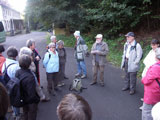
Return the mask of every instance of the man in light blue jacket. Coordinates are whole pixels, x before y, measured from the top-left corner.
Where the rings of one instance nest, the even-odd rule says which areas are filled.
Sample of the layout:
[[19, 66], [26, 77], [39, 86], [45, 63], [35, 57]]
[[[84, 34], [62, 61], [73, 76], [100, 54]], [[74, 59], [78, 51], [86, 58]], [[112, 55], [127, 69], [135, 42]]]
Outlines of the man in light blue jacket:
[[141, 47], [139, 43], [136, 42], [134, 33], [132, 32], [130, 32], [125, 35], [127, 40], [127, 41], [124, 45], [124, 47], [122, 59], [121, 68], [124, 68], [125, 70], [125, 72], [126, 76], [125, 74], [124, 87], [123, 86], [122, 91], [130, 90], [130, 95], [133, 95], [135, 93], [136, 87], [137, 72], [138, 72], [140, 65], [141, 64], [139, 64], [142, 57], [143, 52]]
[[[48, 84], [47, 89], [48, 87], [48, 91], [51, 95], [52, 89], [58, 90], [57, 89], [57, 83], [58, 85], [57, 77], [59, 70], [59, 58], [57, 50], [56, 52], [56, 47], [55, 43], [50, 43], [48, 46], [49, 48], [44, 57], [43, 64], [46, 69], [46, 73]], [[52, 86], [52, 83], [54, 85]], [[51, 88], [53, 87], [54, 87], [55, 88]], [[54, 96], [54, 93], [53, 94]]]

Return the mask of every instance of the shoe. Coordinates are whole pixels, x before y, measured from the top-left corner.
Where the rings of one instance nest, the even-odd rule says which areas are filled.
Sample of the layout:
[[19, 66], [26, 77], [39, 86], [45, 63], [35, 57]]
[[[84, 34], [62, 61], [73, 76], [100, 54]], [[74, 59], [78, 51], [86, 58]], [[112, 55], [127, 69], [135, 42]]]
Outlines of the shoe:
[[81, 77], [81, 79], [88, 78], [86, 77], [88, 76], [83, 74]]
[[55, 87], [54, 90], [57, 91], [61, 91], [61, 90], [59, 87]]
[[56, 86], [61, 87], [65, 85], [66, 84], [62, 82], [63, 83], [60, 83]]
[[50, 101], [50, 98], [45, 97], [45, 99], [42, 99], [41, 102], [46, 102]]
[[64, 79], [68, 79], [68, 77], [64, 76]]
[[135, 91], [134, 90], [130, 91], [129, 95], [130, 94], [131, 95], [135, 94]]
[[138, 108], [142, 111], [143, 107], [142, 105], [141, 107]]
[[140, 99], [143, 103], [144, 99], [143, 98]]
[[45, 95], [42, 95], [44, 96], [40, 98], [40, 101], [44, 101], [45, 99]]
[[50, 98], [49, 98], [44, 95], [40, 100], [42, 102], [46, 102], [50, 101]]
[[123, 90], [121, 91], [126, 91], [130, 89], [125, 87], [121, 89]]
[[104, 87], [104, 83], [100, 83], [101, 86]]
[[90, 85], [94, 85], [98, 83], [97, 82], [94, 82], [90, 83]]
[[76, 76], [74, 77], [80, 77], [82, 75], [78, 73], [74, 75]]

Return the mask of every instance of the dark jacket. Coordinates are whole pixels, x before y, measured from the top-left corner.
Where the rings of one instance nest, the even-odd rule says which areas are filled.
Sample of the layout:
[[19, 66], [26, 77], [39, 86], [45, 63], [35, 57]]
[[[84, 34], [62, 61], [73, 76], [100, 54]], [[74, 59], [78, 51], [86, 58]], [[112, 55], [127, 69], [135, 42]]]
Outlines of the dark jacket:
[[35, 73], [37, 77], [39, 84], [40, 82], [39, 69], [39, 60], [36, 60], [36, 58], [38, 55], [41, 60], [41, 56], [39, 55], [37, 50], [35, 48], [33, 51], [33, 57], [34, 63], [36, 67], [36, 72]]
[[40, 99], [36, 91], [36, 83], [35, 78], [32, 73], [29, 69], [20, 69], [18, 70], [17, 71], [15, 77], [19, 78], [21, 81], [22, 88], [24, 101], [26, 105], [27, 104], [37, 103], [41, 100]]

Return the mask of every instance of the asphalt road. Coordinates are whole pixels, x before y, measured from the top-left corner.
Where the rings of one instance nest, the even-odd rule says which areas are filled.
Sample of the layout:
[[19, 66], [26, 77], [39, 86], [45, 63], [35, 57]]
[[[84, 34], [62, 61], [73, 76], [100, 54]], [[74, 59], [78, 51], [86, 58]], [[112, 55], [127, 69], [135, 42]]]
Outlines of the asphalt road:
[[[105, 85], [106, 86], [102, 87], [98, 84], [94, 86], [89, 85], [92, 80], [92, 71], [91, 56], [87, 58], [86, 57], [86, 61], [88, 77], [87, 79], [83, 79], [82, 82], [84, 87], [88, 88], [79, 94], [84, 97], [87, 100], [91, 107], [93, 114], [93, 119], [91, 120], [141, 120], [141, 112], [138, 108], [143, 104], [140, 100], [140, 99], [143, 95], [143, 88], [140, 82], [140, 80], [137, 81], [137, 90], [135, 95], [129, 95], [129, 91], [122, 92], [121, 90], [123, 86], [123, 80], [124, 72], [118, 68], [114, 67], [112, 64], [108, 63], [106, 64], [104, 77], [105, 79]], [[70, 48], [66, 48], [67, 54], [66, 75], [69, 79], [64, 81], [66, 85], [63, 87], [61, 92], [57, 92], [55, 96], [51, 96], [51, 100], [50, 102], [42, 103], [39, 104], [38, 111], [37, 120], [58, 120], [56, 113], [56, 108], [59, 102], [64, 95], [71, 92], [68, 89], [73, 79], [77, 69], [76, 62], [73, 56], [74, 49]], [[16, 46], [18, 50], [19, 49], [25, 45], [26, 40], [33, 38], [36, 42], [36, 47], [39, 52], [39, 54], [43, 57], [45, 53], [46, 44], [46, 40], [45, 39], [46, 33], [42, 32], [33, 32], [29, 34], [18, 35], [13, 37], [7, 37], [7, 41], [4, 44], [5, 48], [9, 48], [7, 47], [12, 45]], [[46, 91], [46, 86], [47, 84], [45, 70], [42, 65], [42, 60], [40, 63], [40, 69], [41, 85], [44, 86], [44, 91]]]

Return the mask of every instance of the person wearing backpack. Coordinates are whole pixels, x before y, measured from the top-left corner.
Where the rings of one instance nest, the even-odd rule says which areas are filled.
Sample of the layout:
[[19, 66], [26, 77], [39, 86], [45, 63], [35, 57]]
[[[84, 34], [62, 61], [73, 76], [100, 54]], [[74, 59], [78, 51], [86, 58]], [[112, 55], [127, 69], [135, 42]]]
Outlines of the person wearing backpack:
[[[30, 56], [31, 60], [31, 64], [29, 68], [31, 71], [35, 73], [36, 71], [36, 67], [33, 61], [33, 54], [32, 50], [27, 47], [23, 47], [20, 49], [19, 56], [19, 57], [24, 54]], [[44, 102], [51, 100], [50, 99], [46, 97], [46, 96], [43, 91], [41, 87], [38, 83], [38, 81], [35, 83], [37, 83], [36, 90], [39, 96], [41, 101]], [[37, 78], [36, 79], [37, 81]]]
[[58, 81], [57, 77], [59, 70], [59, 58], [57, 50], [56, 52], [56, 47], [55, 43], [51, 43], [47, 46], [49, 46], [49, 48], [48, 52], [46, 52], [44, 57], [43, 64], [46, 70], [46, 73], [48, 85], [47, 84], [48, 93], [51, 94], [55, 95], [54, 91], [52, 94], [53, 89], [54, 90], [58, 90], [58, 86], [56, 85], [58, 85]]
[[151, 111], [153, 107], [156, 103], [160, 102], [160, 48], [157, 48], [155, 51], [155, 58], [157, 62], [148, 69], [146, 74], [145, 77], [143, 77], [141, 81], [144, 86], [144, 98], [142, 110], [142, 120], [153, 120], [151, 113]]
[[143, 53], [142, 49], [140, 44], [136, 42], [134, 33], [132, 32], [128, 32], [125, 36], [127, 40], [127, 41], [124, 45], [123, 55], [122, 58], [121, 69], [125, 69], [125, 73], [124, 86], [122, 89], [122, 91], [130, 90], [130, 95], [131, 95], [135, 94], [136, 90], [137, 73], [140, 67], [140, 61], [142, 57]]
[[24, 120], [36, 120], [38, 104], [40, 100], [40, 98], [37, 93], [36, 90], [36, 82], [35, 78], [36, 78], [34, 74], [29, 68], [31, 63], [31, 59], [30, 56], [24, 54], [19, 57], [19, 61], [20, 69], [18, 70], [17, 71], [15, 76], [20, 80], [20, 84], [22, 89], [21, 90], [23, 97], [23, 101], [24, 105], [23, 108]]
[[2, 69], [3, 63], [4, 63], [6, 59], [5, 58], [2, 54], [3, 51], [4, 53], [5, 49], [3, 45], [0, 45], [0, 81], [4, 86], [5, 82], [3, 80]]
[[87, 78], [87, 71], [85, 61], [85, 55], [86, 55], [88, 51], [88, 47], [85, 43], [84, 39], [81, 37], [80, 32], [81, 31], [75, 31], [74, 34], [75, 40], [76, 38], [75, 51], [74, 56], [77, 61], [77, 69], [78, 73], [75, 74], [75, 77], [81, 77], [81, 79]]
[[[18, 57], [18, 52], [16, 48], [14, 46], [10, 46], [7, 50], [7, 54], [8, 58], [7, 56], [5, 63], [3, 65], [2, 70], [3, 74], [4, 72], [7, 68], [7, 74], [10, 79], [15, 77], [15, 74], [18, 69], [20, 69], [18, 61], [16, 59], [17, 55]], [[19, 119], [20, 117], [20, 109], [15, 107], [11, 107], [13, 108], [14, 115], [16, 119]]]

